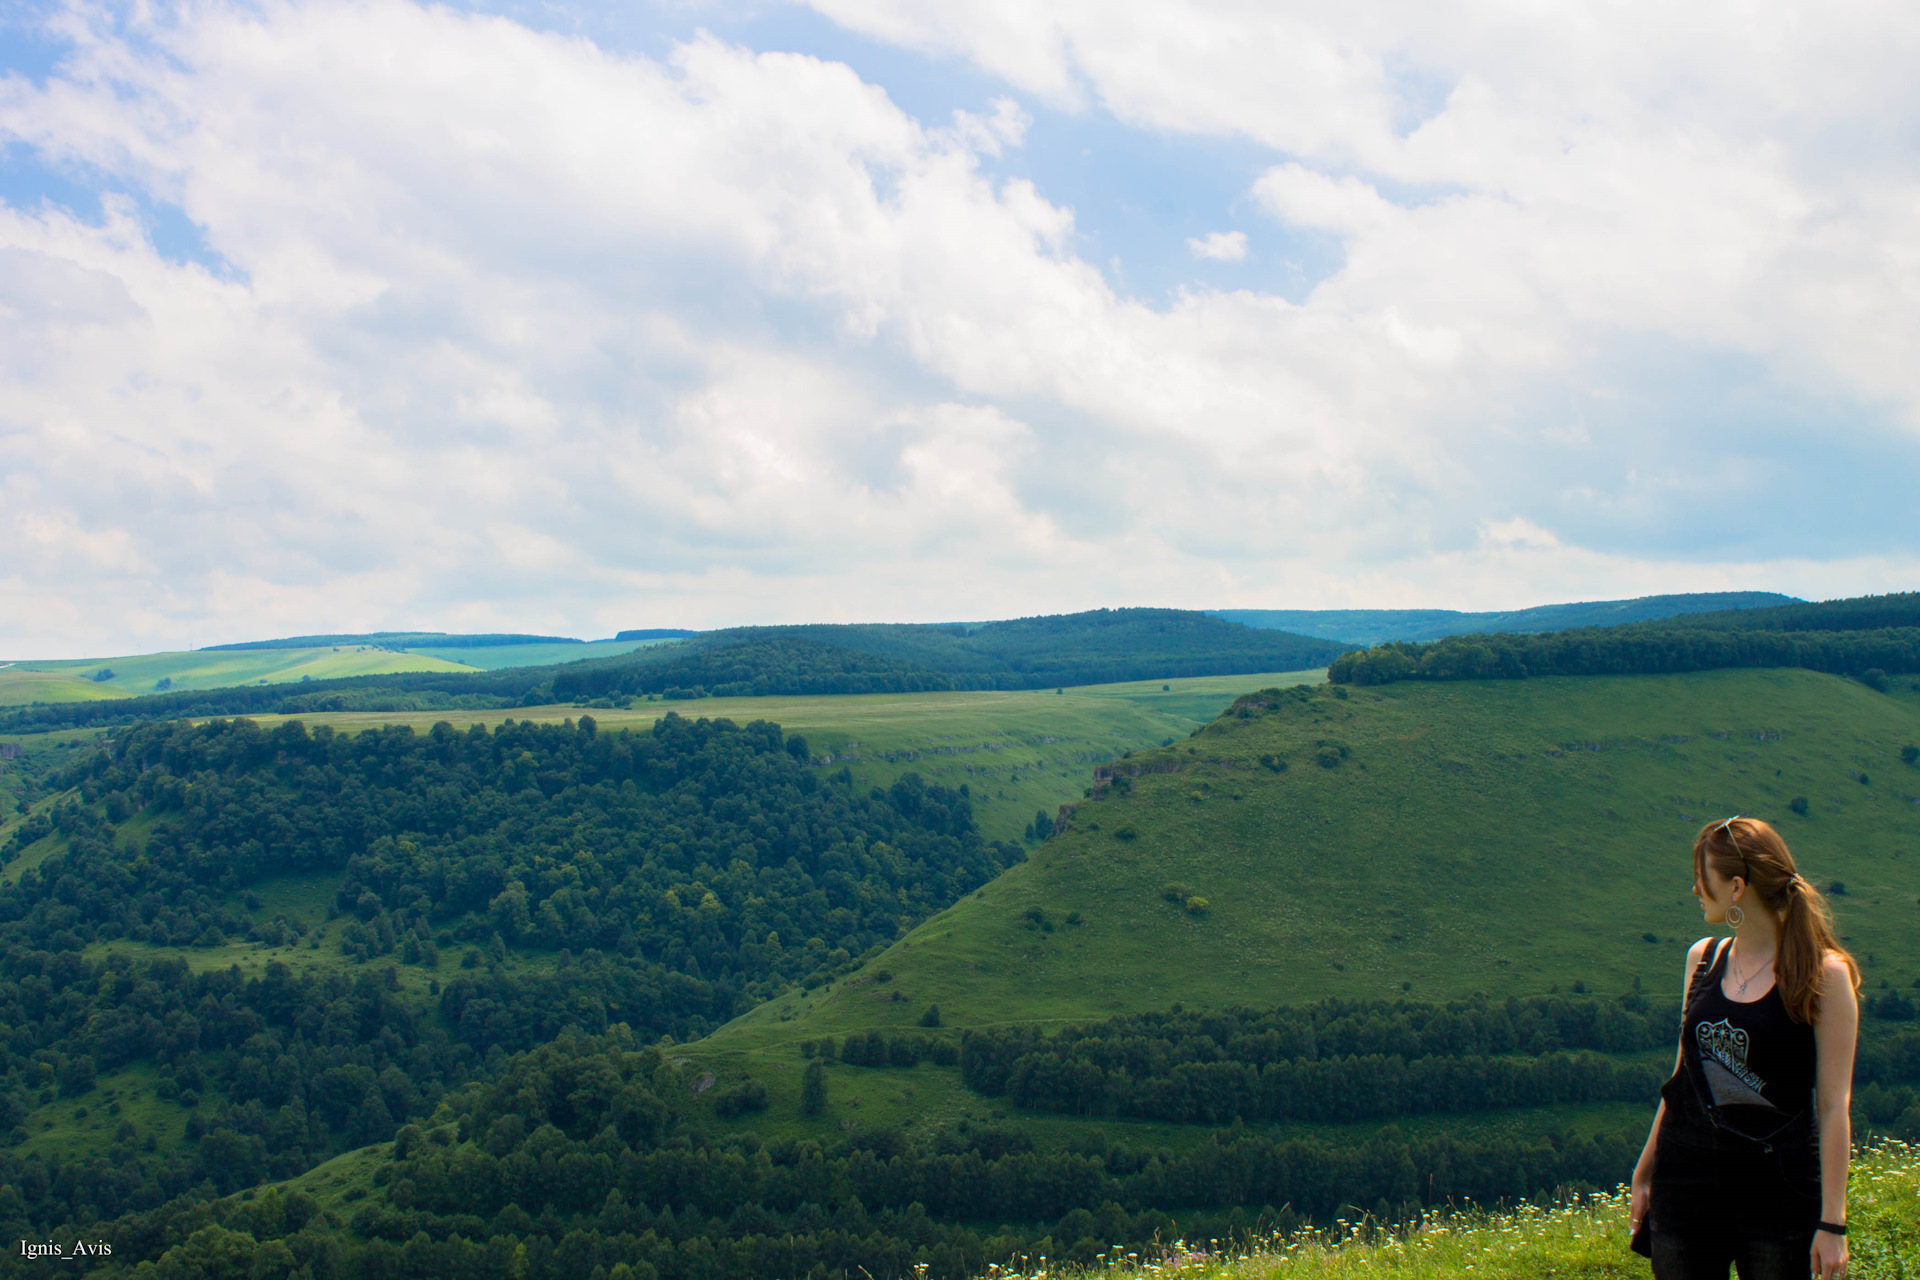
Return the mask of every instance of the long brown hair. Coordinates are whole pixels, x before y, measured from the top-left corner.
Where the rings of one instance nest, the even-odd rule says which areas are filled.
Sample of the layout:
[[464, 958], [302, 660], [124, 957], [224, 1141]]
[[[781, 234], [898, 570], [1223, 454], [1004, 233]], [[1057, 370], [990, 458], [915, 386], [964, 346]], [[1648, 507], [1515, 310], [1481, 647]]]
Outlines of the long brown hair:
[[1729, 820], [1703, 826], [1692, 848], [1695, 873], [1703, 887], [1708, 864], [1724, 881], [1739, 877], [1750, 887], [1755, 897], [1781, 921], [1775, 968], [1776, 987], [1791, 1018], [1806, 1025], [1818, 1019], [1818, 993], [1825, 957], [1836, 954], [1845, 964], [1856, 994], [1860, 985], [1859, 968], [1851, 955], [1841, 946], [1833, 930], [1831, 912], [1821, 892], [1799, 874], [1786, 843], [1771, 825], [1758, 819], [1737, 816]]

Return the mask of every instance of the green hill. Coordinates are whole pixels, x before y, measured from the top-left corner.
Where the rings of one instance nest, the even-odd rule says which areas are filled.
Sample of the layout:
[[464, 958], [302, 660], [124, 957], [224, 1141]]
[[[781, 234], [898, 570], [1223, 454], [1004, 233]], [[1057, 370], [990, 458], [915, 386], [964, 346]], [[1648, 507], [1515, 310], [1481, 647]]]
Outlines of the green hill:
[[1190, 611], [1134, 608], [979, 623], [943, 625], [869, 624], [740, 628], [705, 633], [672, 648], [619, 659], [575, 665], [554, 674], [553, 695], [573, 699], [697, 689], [742, 696], [776, 693], [895, 692], [935, 689], [1030, 689], [1305, 668], [1329, 662], [1346, 646], [1280, 631], [1263, 631]]
[[[1249, 700], [1189, 740], [1131, 756], [1031, 859], [920, 927], [844, 985], [774, 999], [703, 1041], [700, 1050], [779, 1082], [794, 1073], [771, 1068], [807, 1038], [910, 1029], [929, 1004], [952, 1026], [1069, 1022], [1170, 1007], [1281, 1006], [1329, 997], [1434, 1000], [1544, 992], [1647, 990], [1664, 999], [1677, 978], [1682, 946], [1704, 932], [1690, 893], [1689, 842], [1703, 821], [1741, 811], [1778, 822], [1810, 879], [1844, 884], [1835, 911], [1872, 987], [1909, 988], [1920, 979], [1920, 771], [1901, 762], [1901, 748], [1920, 740], [1920, 698], [1801, 670], [1302, 690]], [[868, 1112], [878, 1122], [949, 1120], [979, 1106], [948, 1073], [932, 1073], [908, 1103]]]

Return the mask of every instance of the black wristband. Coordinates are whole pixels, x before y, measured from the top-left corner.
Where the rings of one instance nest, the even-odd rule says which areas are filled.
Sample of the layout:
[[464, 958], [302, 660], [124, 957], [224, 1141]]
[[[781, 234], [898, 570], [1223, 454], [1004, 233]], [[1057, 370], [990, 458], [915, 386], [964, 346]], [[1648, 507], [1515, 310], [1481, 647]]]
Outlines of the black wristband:
[[1819, 1221], [1816, 1226], [1816, 1232], [1823, 1231], [1843, 1237], [1847, 1234], [1847, 1226], [1843, 1224], [1837, 1224], [1824, 1221]]

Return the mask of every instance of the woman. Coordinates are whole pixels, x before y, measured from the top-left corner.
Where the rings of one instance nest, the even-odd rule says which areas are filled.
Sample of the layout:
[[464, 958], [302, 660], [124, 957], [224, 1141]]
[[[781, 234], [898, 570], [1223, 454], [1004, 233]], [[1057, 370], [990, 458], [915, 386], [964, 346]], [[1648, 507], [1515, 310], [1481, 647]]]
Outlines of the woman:
[[1733, 1264], [1742, 1280], [1829, 1280], [1847, 1267], [1846, 1190], [1850, 1146], [1849, 1097], [1858, 1018], [1858, 967], [1835, 938], [1825, 901], [1799, 873], [1781, 836], [1766, 822], [1737, 816], [1704, 826], [1694, 844], [1694, 892], [1708, 923], [1730, 925], [1733, 938], [1700, 940], [1688, 952], [1680, 1050], [1632, 1180], [1631, 1217], [1635, 1231], [1648, 1224], [1655, 1280], [1724, 1280]]

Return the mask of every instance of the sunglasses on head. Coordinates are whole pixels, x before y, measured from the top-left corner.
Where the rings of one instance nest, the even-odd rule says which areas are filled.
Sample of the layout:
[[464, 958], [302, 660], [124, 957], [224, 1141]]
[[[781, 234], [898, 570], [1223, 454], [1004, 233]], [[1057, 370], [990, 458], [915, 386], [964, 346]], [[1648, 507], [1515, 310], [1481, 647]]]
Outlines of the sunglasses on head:
[[1731, 823], [1739, 819], [1741, 815], [1735, 814], [1721, 822], [1716, 829], [1720, 832], [1725, 834], [1726, 838], [1741, 858], [1745, 874], [1743, 878], [1751, 885], [1752, 880], [1750, 863], [1731, 827]]

